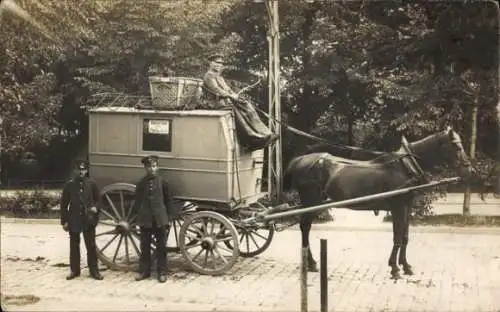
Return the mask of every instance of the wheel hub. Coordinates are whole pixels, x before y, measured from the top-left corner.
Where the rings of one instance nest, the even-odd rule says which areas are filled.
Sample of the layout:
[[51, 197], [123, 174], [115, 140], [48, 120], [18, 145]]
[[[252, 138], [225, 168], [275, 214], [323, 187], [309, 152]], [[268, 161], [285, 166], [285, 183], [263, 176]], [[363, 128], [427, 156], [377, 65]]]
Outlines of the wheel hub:
[[201, 247], [206, 250], [210, 250], [214, 249], [215, 243], [215, 241], [213, 237], [207, 237], [203, 238], [201, 243]]
[[116, 231], [121, 234], [124, 234], [129, 232], [130, 230], [130, 224], [128, 222], [124, 221], [120, 221], [116, 227]]

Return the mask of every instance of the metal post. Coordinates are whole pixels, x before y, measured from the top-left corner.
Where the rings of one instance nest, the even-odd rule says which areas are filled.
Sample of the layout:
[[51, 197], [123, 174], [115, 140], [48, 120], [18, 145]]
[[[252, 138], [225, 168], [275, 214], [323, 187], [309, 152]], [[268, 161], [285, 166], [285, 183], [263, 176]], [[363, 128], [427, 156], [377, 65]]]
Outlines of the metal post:
[[320, 242], [320, 291], [321, 303], [320, 308], [321, 306], [321, 312], [327, 312], [328, 308], [328, 288], [327, 265], [327, 239], [321, 239]]
[[308, 299], [307, 278], [308, 256], [308, 247], [302, 247], [301, 250], [301, 277], [300, 281], [301, 289], [301, 312], [307, 312], [308, 310]]

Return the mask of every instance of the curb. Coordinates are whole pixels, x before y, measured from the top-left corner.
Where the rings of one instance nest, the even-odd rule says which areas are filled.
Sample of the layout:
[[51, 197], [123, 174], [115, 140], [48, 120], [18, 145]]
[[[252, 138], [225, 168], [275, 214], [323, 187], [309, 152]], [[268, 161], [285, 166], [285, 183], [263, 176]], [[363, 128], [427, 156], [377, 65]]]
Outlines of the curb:
[[[467, 234], [471, 235], [475, 234], [490, 235], [500, 235], [500, 227], [463, 227], [441, 226], [410, 226], [410, 231], [413, 233], [433, 233], [440, 234], [438, 233], [453, 234]], [[389, 223], [385, 224], [360, 226], [336, 224], [331, 223], [329, 224], [312, 224], [312, 231], [356, 231], [379, 232], [392, 232], [392, 224]], [[0, 217], [0, 223], [21, 224], [60, 224], [60, 219], [32, 219]], [[300, 231], [299, 225], [295, 225], [284, 230]]]

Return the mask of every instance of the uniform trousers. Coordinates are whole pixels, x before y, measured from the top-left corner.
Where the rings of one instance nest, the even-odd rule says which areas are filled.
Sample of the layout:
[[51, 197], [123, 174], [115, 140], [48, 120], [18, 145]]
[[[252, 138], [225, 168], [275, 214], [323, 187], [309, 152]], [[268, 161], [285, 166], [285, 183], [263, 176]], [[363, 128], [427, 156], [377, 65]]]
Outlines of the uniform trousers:
[[166, 267], [167, 263], [166, 252], [166, 242], [167, 238], [166, 231], [166, 226], [162, 226], [158, 227], [153, 221], [152, 227], [140, 227], [140, 248], [141, 246], [140, 265], [139, 270], [141, 274], [148, 275], [151, 273], [151, 250], [152, 236], [154, 236], [156, 241], [156, 250], [157, 270], [157, 274], [160, 275], [166, 274]]
[[[89, 270], [91, 274], [97, 274], [98, 272], [97, 255], [96, 251], [95, 234], [95, 226], [91, 226], [82, 231], [83, 234], [85, 245], [87, 252], [87, 262]], [[71, 272], [79, 274], [80, 272], [80, 232], [69, 232], [70, 238], [70, 266]]]

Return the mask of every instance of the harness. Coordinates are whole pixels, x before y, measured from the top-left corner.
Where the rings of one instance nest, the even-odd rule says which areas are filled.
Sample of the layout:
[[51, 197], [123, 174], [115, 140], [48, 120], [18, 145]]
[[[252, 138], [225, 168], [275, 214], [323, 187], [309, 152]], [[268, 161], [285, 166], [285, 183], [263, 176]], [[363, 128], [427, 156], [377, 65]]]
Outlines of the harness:
[[409, 181], [404, 185], [406, 186], [413, 183], [417, 182], [428, 183], [429, 181], [425, 173], [419, 164], [417, 160], [418, 156], [412, 152], [409, 146], [407, 139], [403, 135], [402, 142], [402, 146], [405, 152], [405, 154], [400, 159], [402, 165], [407, 171], [411, 177]]

